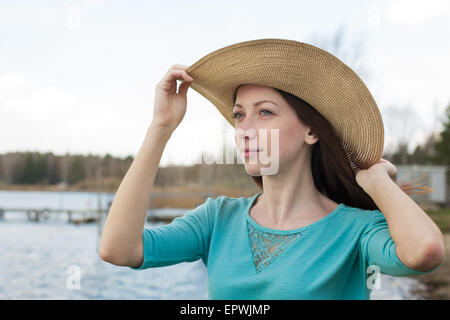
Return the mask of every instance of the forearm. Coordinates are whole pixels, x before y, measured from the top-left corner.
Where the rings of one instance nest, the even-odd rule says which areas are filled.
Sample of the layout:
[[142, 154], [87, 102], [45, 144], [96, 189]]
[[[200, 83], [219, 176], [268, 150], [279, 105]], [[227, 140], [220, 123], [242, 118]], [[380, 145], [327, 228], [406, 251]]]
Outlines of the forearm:
[[107, 217], [102, 233], [99, 250], [101, 255], [107, 258], [111, 263], [118, 264], [127, 264], [130, 259], [134, 257], [142, 244], [142, 234], [148, 209], [149, 209], [151, 192], [159, 164], [166, 144], [170, 137], [171, 133], [156, 126], [150, 125], [141, 148], [122, 181], [116, 193]]
[[438, 227], [426, 213], [421, 209], [419, 205], [404, 192], [400, 188], [389, 176], [387, 172], [383, 171], [376, 171], [371, 177], [370, 182], [363, 188], [374, 201], [387, 220], [390, 233], [396, 245], [397, 254], [399, 258], [404, 264], [413, 269], [421, 271], [429, 270], [440, 263], [445, 253], [445, 248], [444, 239], [442, 233]]

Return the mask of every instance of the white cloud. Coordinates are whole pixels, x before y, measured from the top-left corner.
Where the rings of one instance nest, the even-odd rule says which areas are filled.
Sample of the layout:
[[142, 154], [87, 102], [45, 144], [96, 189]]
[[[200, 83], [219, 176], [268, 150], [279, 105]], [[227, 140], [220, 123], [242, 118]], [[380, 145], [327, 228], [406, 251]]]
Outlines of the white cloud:
[[82, 101], [71, 95], [57, 88], [41, 86], [34, 83], [24, 74], [6, 74], [0, 78], [0, 92], [2, 95], [0, 98], [0, 110], [2, 113], [2, 120], [13, 114], [19, 115], [24, 119], [28, 119], [31, 121], [41, 121], [46, 122], [53, 119], [67, 119], [74, 120], [79, 116], [83, 118], [94, 116], [100, 106], [95, 106], [88, 102]]
[[[56, 87], [38, 85], [23, 74], [6, 74], [0, 77], [0, 117], [1, 121], [0, 132], [2, 139], [0, 146], [3, 152], [14, 150], [32, 150], [62, 152], [66, 150], [84, 152], [86, 148], [97, 148], [99, 154], [115, 144], [114, 139], [120, 140], [122, 136], [120, 128], [129, 128], [126, 118], [117, 113], [111, 113], [106, 105], [95, 103], [81, 99]], [[126, 145], [121, 140], [120, 145]], [[104, 144], [110, 142], [110, 146]], [[105, 145], [103, 150], [101, 144]]]
[[16, 73], [10, 73], [8, 74], [0, 75], [0, 112], [2, 109], [2, 104], [1, 102], [14, 97], [26, 97], [31, 95], [33, 89], [29, 80], [24, 74]]

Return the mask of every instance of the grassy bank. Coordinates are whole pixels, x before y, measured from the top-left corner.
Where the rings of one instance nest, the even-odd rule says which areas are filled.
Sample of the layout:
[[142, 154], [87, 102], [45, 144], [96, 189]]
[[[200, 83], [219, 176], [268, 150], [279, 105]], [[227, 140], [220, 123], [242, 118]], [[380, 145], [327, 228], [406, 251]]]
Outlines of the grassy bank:
[[425, 210], [432, 219], [441, 230], [444, 233], [449, 233], [450, 235], [450, 208], [446, 209], [440, 210]]
[[[214, 198], [220, 195], [231, 197], [249, 197], [260, 191], [256, 185], [252, 188], [248, 189], [242, 189], [231, 187], [227, 187], [220, 185], [205, 186], [193, 185], [185, 185], [183, 186], [175, 186], [161, 187], [155, 186], [153, 189], [154, 192], [165, 192], [174, 193], [175, 197], [165, 197], [155, 198], [151, 205], [152, 208], [194, 208], [205, 201], [205, 198], [201, 196], [183, 195], [183, 193], [193, 192], [212, 193]], [[47, 185], [10, 185], [6, 187], [0, 187], [0, 190], [19, 191], [36, 191], [71, 192], [79, 191], [80, 192], [109, 192], [114, 193], [118, 190], [117, 181], [105, 181], [103, 184], [104, 188], [99, 190], [92, 187], [92, 184], [82, 183], [76, 185], [63, 188], [57, 186]]]

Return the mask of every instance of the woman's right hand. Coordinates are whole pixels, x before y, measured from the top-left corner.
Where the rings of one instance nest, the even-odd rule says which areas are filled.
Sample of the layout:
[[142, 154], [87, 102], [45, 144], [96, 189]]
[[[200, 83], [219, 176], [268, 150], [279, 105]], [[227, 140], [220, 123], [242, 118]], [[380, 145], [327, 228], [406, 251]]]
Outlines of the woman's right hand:
[[[186, 94], [190, 85], [194, 79], [190, 77], [184, 70], [188, 67], [184, 65], [174, 64], [168, 71], [158, 84], [156, 85], [155, 96], [154, 110], [152, 124], [153, 124], [172, 131], [176, 129], [176, 128], [182, 120], [186, 112], [187, 100]], [[183, 81], [180, 85], [177, 94], [177, 80]]]

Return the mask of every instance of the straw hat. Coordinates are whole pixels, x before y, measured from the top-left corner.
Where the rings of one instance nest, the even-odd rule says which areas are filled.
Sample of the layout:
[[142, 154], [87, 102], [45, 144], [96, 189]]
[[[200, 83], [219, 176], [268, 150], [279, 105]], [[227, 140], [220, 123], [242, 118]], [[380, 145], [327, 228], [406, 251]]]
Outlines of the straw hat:
[[306, 101], [330, 122], [338, 135], [344, 150], [353, 169], [357, 167], [367, 169], [381, 158], [384, 144], [384, 129], [381, 114], [374, 99], [365, 84], [353, 70], [332, 54], [312, 45], [291, 40], [269, 38], [236, 43], [211, 52], [184, 70], [195, 79], [190, 86], [214, 104], [220, 112], [234, 128], [235, 123], [232, 117], [233, 95], [238, 86], [242, 84], [254, 84], [277, 88], [290, 93]]

